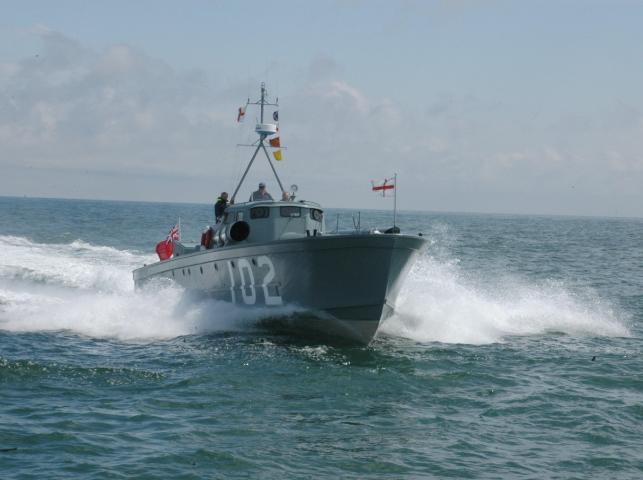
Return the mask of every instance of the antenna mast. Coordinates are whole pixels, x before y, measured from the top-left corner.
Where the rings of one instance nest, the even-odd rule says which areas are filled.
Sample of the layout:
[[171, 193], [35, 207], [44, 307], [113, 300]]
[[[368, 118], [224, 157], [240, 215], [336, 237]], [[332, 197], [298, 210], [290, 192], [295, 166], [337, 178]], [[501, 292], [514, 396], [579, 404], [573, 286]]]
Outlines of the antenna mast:
[[264, 119], [264, 111], [265, 97], [266, 91], [264, 82], [262, 82], [261, 85], [261, 98], [260, 103], [261, 107], [260, 123], [263, 123]]
[[278, 107], [278, 103], [269, 103], [267, 100], [267, 93], [264, 81], [261, 84], [261, 97], [259, 101], [255, 102], [248, 101], [246, 105], [260, 105], [260, 122], [255, 126], [255, 131], [259, 136], [259, 140], [253, 144], [248, 146], [256, 147], [249, 163], [245, 170], [243, 175], [232, 196], [231, 201], [234, 201], [237, 194], [249, 171], [259, 151], [263, 150], [270, 166], [282, 192], [285, 192], [284, 188], [274, 166], [270, 157], [264, 141], [267, 137], [277, 133], [277, 125], [273, 123], [264, 123], [264, 106], [274, 106]]

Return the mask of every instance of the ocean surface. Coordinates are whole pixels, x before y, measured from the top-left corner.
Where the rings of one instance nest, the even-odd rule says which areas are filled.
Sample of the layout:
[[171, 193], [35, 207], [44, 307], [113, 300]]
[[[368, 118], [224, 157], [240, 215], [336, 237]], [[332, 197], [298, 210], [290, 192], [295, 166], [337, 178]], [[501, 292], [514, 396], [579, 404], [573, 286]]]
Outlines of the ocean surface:
[[[270, 310], [246, 311], [222, 302], [193, 299], [175, 285], [157, 285], [136, 292], [130, 271], [155, 259], [154, 246], [181, 217], [184, 240], [198, 240], [202, 227], [212, 221], [212, 205], [111, 202], [0, 197], [0, 479], [206, 478], [352, 478], [356, 479], [477, 478], [643, 479], [643, 219], [412, 213], [397, 216], [403, 233], [423, 233], [429, 242], [404, 284], [396, 312], [370, 346], [333, 345], [314, 338], [299, 338], [273, 331], [261, 320], [271, 315]], [[361, 227], [390, 226], [390, 212], [361, 212]], [[327, 229], [352, 227], [351, 212], [327, 210]]]

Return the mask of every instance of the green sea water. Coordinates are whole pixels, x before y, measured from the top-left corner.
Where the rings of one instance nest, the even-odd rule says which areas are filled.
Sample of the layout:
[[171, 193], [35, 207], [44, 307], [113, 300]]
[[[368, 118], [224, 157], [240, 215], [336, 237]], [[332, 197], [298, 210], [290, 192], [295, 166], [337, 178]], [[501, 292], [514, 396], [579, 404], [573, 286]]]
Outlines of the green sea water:
[[[154, 260], [153, 246], [181, 216], [184, 238], [198, 240], [202, 227], [211, 222], [212, 206], [204, 205], [0, 198], [0, 478], [159, 478], [401, 478], [622, 478], [643, 479], [643, 219], [483, 215], [404, 212], [397, 216], [403, 233], [423, 233], [429, 242], [405, 282], [394, 314], [370, 346], [335, 345], [321, 339], [297, 337], [273, 330], [266, 323], [270, 310], [246, 311], [222, 302], [194, 299], [176, 286], [166, 285], [135, 291], [130, 271]], [[362, 227], [389, 226], [390, 212], [361, 212]], [[353, 226], [352, 212], [327, 210], [329, 228]]]

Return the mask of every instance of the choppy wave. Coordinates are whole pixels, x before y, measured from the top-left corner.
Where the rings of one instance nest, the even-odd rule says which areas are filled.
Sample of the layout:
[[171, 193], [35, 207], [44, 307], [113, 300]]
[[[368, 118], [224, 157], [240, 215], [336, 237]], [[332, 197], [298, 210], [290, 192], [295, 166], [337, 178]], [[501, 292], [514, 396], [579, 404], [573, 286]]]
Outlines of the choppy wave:
[[22, 237], [0, 236], [0, 248], [3, 253], [0, 265], [0, 279], [23, 280], [40, 284], [55, 285], [78, 289], [108, 291], [132, 291], [131, 270], [142, 264], [154, 261], [154, 257], [104, 246], [95, 246], [79, 240], [66, 244], [45, 244], [32, 242]]
[[574, 293], [562, 282], [553, 281], [536, 284], [515, 278], [485, 277], [484, 272], [473, 274], [462, 271], [457, 262], [424, 255], [415, 265], [405, 283], [397, 303], [396, 312], [382, 327], [381, 331], [387, 334], [405, 337], [421, 342], [433, 342], [479, 344], [498, 342], [509, 336], [539, 335], [556, 332], [572, 335], [603, 336], [630, 336], [623, 314], [591, 292]]
[[[115, 338], [125, 340], [148, 340], [172, 338], [183, 335], [246, 328], [263, 317], [294, 313], [295, 308], [247, 310], [221, 301], [190, 298], [183, 289], [170, 282], [157, 282], [142, 290], [135, 290], [131, 274], [133, 268], [156, 260], [153, 256], [78, 241], [68, 244], [40, 244], [21, 237], [0, 236], [0, 329], [12, 331], [68, 330], [96, 338]], [[561, 283], [535, 285], [511, 279], [484, 278], [484, 271], [477, 276], [465, 275], [455, 262], [426, 255], [418, 261], [405, 283], [397, 305], [397, 312], [381, 329], [386, 334], [411, 338], [417, 341], [480, 344], [495, 342], [512, 335], [537, 335], [549, 332], [560, 332], [572, 335], [627, 336], [629, 332], [620, 314], [596, 296], [574, 294]]]

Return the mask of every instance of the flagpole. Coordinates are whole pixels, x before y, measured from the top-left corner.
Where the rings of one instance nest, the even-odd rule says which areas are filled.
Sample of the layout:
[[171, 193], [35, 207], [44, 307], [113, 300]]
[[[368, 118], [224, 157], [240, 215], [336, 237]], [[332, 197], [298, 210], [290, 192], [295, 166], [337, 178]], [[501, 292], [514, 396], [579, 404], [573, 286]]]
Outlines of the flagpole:
[[393, 224], [394, 229], [396, 226], [396, 203], [397, 183], [397, 173], [394, 173], [394, 207]]

